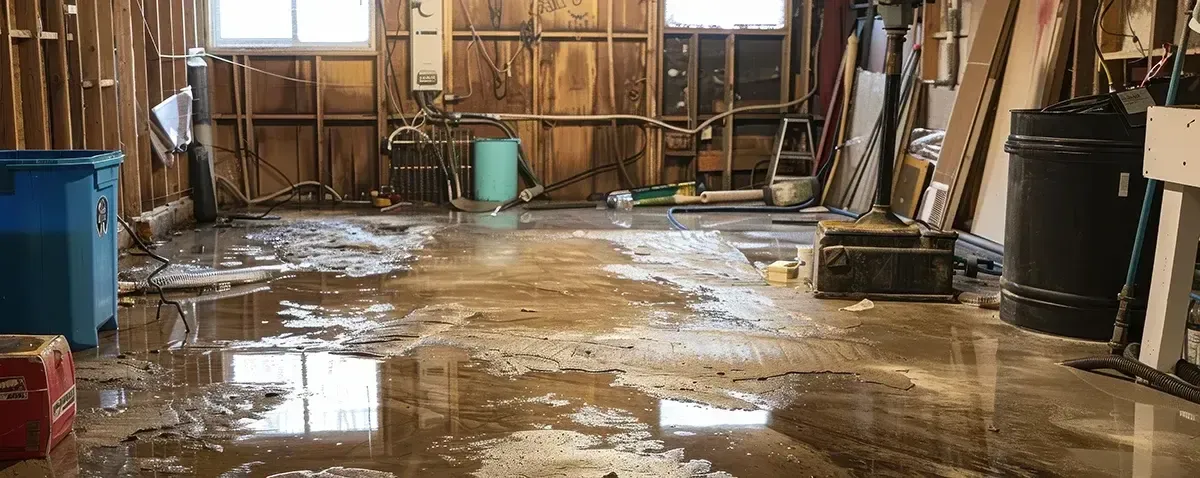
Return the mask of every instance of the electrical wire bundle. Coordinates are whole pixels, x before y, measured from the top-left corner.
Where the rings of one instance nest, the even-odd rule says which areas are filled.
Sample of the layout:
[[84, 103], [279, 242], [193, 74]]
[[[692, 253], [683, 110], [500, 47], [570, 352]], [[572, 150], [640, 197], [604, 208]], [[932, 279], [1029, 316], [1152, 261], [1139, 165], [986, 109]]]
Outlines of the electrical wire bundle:
[[159, 296], [159, 302], [156, 312], [155, 323], [161, 319], [161, 309], [163, 304], [168, 304], [175, 307], [185, 327], [185, 332], [191, 333], [190, 325], [188, 325], [185, 314], [180, 303], [167, 298], [160, 282], [156, 281], [157, 277], [173, 263], [170, 260], [156, 253], [141, 239], [133, 228], [118, 214], [117, 219], [120, 225], [124, 227], [138, 248], [150, 257], [162, 265], [153, 271], [147, 278], [147, 283], [154, 286]]

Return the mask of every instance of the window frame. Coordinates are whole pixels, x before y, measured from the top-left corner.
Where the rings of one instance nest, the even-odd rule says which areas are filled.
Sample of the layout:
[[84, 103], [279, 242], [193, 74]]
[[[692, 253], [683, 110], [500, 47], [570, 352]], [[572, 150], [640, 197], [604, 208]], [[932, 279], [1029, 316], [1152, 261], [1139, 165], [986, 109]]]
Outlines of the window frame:
[[366, 42], [307, 42], [299, 40], [298, 26], [297, 1], [291, 0], [292, 7], [291, 14], [292, 35], [291, 39], [223, 39], [220, 35], [220, 9], [221, 0], [209, 0], [206, 25], [208, 33], [206, 45], [209, 52], [215, 54], [247, 54], [276, 52], [285, 53], [377, 53], [378, 18], [374, 0], [363, 0], [371, 3], [371, 7], [367, 9], [368, 15], [368, 36]]
[[789, 13], [793, 2], [786, 0], [780, 0], [782, 26], [777, 27], [765, 24], [743, 24], [730, 26], [718, 25], [671, 25], [668, 8], [673, 0], [662, 0], [662, 26], [665, 30], [684, 31], [737, 32], [747, 34], [779, 32], [788, 28], [791, 23]]

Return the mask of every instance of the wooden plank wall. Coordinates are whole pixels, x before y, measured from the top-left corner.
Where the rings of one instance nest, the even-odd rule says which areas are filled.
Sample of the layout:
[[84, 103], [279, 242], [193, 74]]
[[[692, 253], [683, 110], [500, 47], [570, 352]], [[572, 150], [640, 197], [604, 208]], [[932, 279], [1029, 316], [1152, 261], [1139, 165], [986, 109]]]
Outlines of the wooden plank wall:
[[158, 49], [165, 55], [186, 53], [186, 47], [197, 45], [201, 37], [190, 16], [195, 11], [194, 0], [109, 0], [91, 1], [69, 0], [0, 0], [0, 149], [74, 149], [123, 150], [127, 158], [122, 167], [120, 207], [123, 215], [135, 216], [188, 194], [188, 182], [181, 158], [171, 158], [176, 167], [168, 168], [150, 152], [148, 109], [187, 84], [182, 59], [159, 58]]
[[[121, 149], [126, 153], [120, 205], [124, 214], [134, 216], [190, 194], [185, 155], [155, 156], [150, 144], [149, 109], [187, 85], [184, 56], [190, 48], [206, 44], [207, 0], [0, 0], [0, 148], [64, 148]], [[294, 51], [216, 52], [221, 58], [209, 60], [216, 172], [252, 196], [261, 196], [300, 181], [321, 181], [352, 199], [362, 199], [388, 179], [388, 165], [379, 145], [387, 133], [419, 110], [408, 89], [408, 0], [379, 0], [375, 51], [302, 53]], [[560, 114], [634, 114], [661, 117], [661, 0], [544, 0], [528, 2], [489, 0], [446, 0], [447, 93], [467, 97], [443, 106], [454, 111]], [[516, 125], [534, 168], [548, 184], [645, 149], [647, 154], [629, 172], [641, 185], [688, 178], [690, 168], [664, 165], [661, 131], [636, 125], [529, 121]], [[559, 191], [554, 198], [572, 199], [625, 186], [613, 170]], [[478, 50], [485, 50], [506, 72], [499, 75], [479, 59]], [[522, 41], [522, 28], [538, 31], [539, 41]], [[479, 135], [497, 136], [500, 132], [481, 127]], [[483, 39], [474, 40], [472, 23]]]
[[[377, 52], [298, 53], [290, 50], [223, 57], [269, 73], [251, 71], [214, 61], [212, 79], [216, 145], [236, 150], [243, 145], [296, 181], [319, 181], [330, 185], [349, 199], [363, 199], [388, 179], [387, 162], [380, 149], [382, 138], [419, 110], [409, 90], [408, 0], [382, 0], [383, 15], [377, 15]], [[657, 116], [659, 0], [564, 0], [529, 2], [474, 0], [445, 0], [444, 7], [451, 39], [446, 48], [446, 93], [466, 98], [445, 104], [446, 110], [495, 113], [575, 114], [623, 113]], [[516, 125], [533, 167], [547, 184], [614, 161], [613, 128], [609, 123], [559, 124], [524, 122]], [[288, 185], [273, 169], [259, 164], [247, 157], [249, 189], [253, 196], [274, 192]], [[556, 198], [579, 198], [595, 191], [618, 189], [617, 172], [609, 172], [559, 191]], [[624, 155], [634, 155], [646, 141], [657, 145], [658, 131], [622, 125], [619, 138]], [[632, 174], [646, 184], [661, 180], [661, 148], [651, 146]], [[498, 75], [477, 54], [483, 48], [506, 73]], [[541, 32], [541, 41], [522, 43], [522, 26]], [[237, 164], [236, 154], [218, 150], [217, 162]], [[498, 136], [500, 131], [479, 127], [477, 135]], [[217, 170], [239, 184], [240, 172]], [[470, 25], [474, 25], [484, 41], [475, 42]], [[610, 53], [615, 77], [609, 82]]]

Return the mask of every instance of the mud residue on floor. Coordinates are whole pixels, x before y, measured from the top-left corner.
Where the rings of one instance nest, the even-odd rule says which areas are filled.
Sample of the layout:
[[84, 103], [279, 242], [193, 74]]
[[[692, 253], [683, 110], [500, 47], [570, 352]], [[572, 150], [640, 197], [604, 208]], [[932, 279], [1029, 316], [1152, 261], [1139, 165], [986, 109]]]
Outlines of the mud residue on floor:
[[569, 416], [571, 420], [578, 424], [591, 427], [606, 427], [624, 430], [645, 430], [649, 426], [640, 421], [629, 412], [622, 410], [610, 408], [602, 408], [594, 406], [585, 406]]
[[269, 243], [275, 246], [281, 260], [296, 265], [302, 270], [329, 272], [343, 272], [352, 277], [362, 277], [406, 269], [408, 261], [413, 257], [413, 251], [423, 246], [430, 238], [436, 227], [392, 216], [369, 216], [352, 218], [294, 221], [251, 234], [250, 239]]
[[381, 357], [390, 357], [406, 353], [419, 344], [419, 339], [436, 337], [454, 328], [462, 326], [472, 319], [478, 317], [479, 313], [455, 304], [424, 307], [413, 311], [402, 318], [379, 323], [377, 327], [355, 333], [340, 341], [343, 348], [339, 353]]
[[270, 475], [270, 478], [392, 478], [396, 476], [394, 473], [358, 468], [334, 467], [319, 471], [304, 470]]
[[[837, 374], [903, 391], [913, 385], [894, 363], [899, 360], [876, 349], [866, 340], [848, 338], [847, 332], [862, 323], [856, 318], [844, 327], [827, 325], [784, 309], [752, 286], [764, 284], [760, 275], [739, 251], [715, 233], [664, 234], [641, 231], [596, 231], [569, 233], [513, 232], [495, 242], [468, 235], [465, 240], [489, 251], [487, 256], [463, 255], [470, 262], [425, 260], [410, 274], [386, 280], [383, 290], [402, 290], [430, 303], [406, 313], [385, 303], [323, 301], [320, 305], [282, 302], [284, 325], [312, 330], [309, 334], [272, 337], [237, 347], [287, 346], [380, 358], [403, 355], [420, 346], [450, 346], [469, 350], [496, 374], [514, 376], [532, 372], [574, 371], [616, 374], [615, 384], [633, 387], [658, 398], [694, 401], [723, 408], [750, 409], [765, 405], [750, 395], [784, 385], [786, 376], [797, 374]], [[457, 250], [462, 237], [439, 237], [439, 242]]]
[[160, 387], [166, 378], [164, 369], [155, 363], [131, 358], [108, 358], [104, 359], [90, 359], [77, 361], [75, 370], [77, 383], [81, 390], [96, 389], [133, 389], [137, 390]]
[[146, 458], [140, 457], [134, 459], [134, 463], [139, 471], [154, 474], [177, 475], [192, 474], [192, 468], [179, 464], [179, 457], [161, 458]]
[[244, 431], [246, 421], [261, 417], [262, 413], [281, 404], [288, 390], [272, 387], [215, 384], [203, 388], [197, 393], [186, 394], [182, 399], [170, 399], [167, 393], [161, 390], [132, 406], [89, 409], [80, 411], [75, 426], [78, 441], [82, 447], [110, 447], [125, 442], [148, 440], [184, 441], [206, 446], [209, 442], [236, 437]]
[[480, 477], [517, 477], [544, 476], [592, 478], [609, 476], [616, 477], [653, 477], [658, 478], [729, 477], [727, 473], [713, 472], [710, 462], [703, 460], [685, 460], [684, 450], [677, 449], [655, 453], [640, 453], [600, 447], [605, 443], [601, 438], [572, 431], [550, 430], [534, 430], [514, 433], [508, 437], [477, 442], [471, 445], [482, 466], [472, 475]]

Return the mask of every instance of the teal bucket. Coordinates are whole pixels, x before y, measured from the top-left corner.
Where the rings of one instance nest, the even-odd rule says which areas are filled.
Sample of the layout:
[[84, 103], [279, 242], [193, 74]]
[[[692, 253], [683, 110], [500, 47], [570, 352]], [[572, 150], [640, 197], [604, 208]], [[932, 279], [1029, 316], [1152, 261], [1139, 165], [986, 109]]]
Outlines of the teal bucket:
[[474, 199], [478, 201], [505, 202], [517, 197], [518, 191], [518, 167], [520, 139], [476, 139], [473, 144], [474, 166]]

